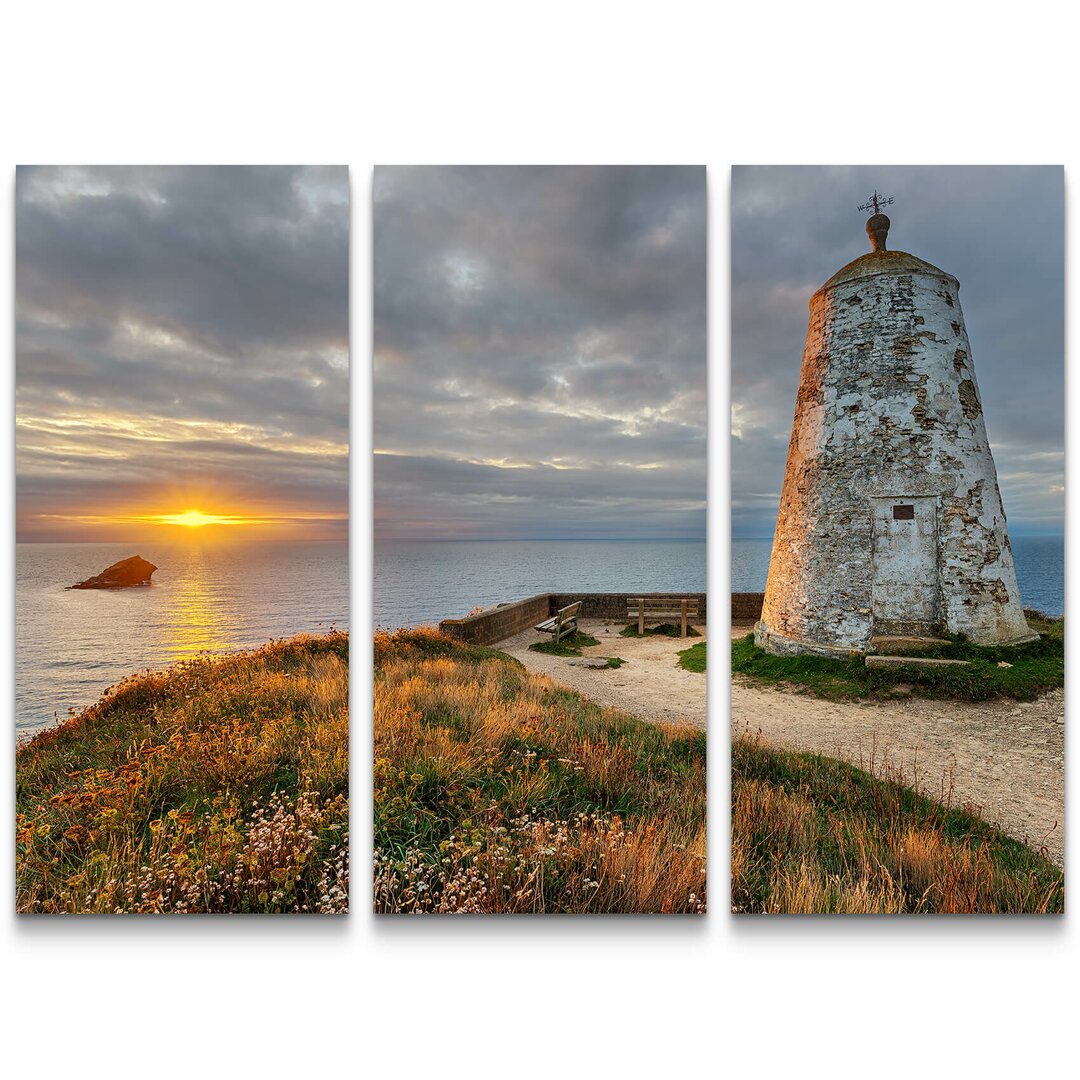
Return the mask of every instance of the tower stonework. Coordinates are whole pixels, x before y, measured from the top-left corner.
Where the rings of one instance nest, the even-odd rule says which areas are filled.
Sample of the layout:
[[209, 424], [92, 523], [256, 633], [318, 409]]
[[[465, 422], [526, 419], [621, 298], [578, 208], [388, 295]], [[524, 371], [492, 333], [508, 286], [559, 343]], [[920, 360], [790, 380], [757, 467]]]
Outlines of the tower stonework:
[[795, 414], [764, 603], [754, 640], [770, 653], [836, 655], [868, 650], [873, 636], [961, 633], [977, 644], [1015, 643], [1036, 638], [1025, 622], [1008, 535], [955, 277], [912, 255], [885, 249], [886, 216], [874, 215], [873, 251], [854, 260], [829, 279], [812, 297]]

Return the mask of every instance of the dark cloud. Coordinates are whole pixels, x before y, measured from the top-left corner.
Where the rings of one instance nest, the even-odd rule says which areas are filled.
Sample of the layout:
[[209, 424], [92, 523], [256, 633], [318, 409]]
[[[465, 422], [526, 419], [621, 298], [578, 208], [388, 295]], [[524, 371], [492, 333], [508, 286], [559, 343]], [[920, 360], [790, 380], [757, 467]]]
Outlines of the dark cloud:
[[16, 185], [16, 296], [19, 534], [23, 539], [59, 535], [65, 526], [36, 515], [52, 513], [92, 516], [156, 491], [158, 500], [196, 482], [245, 506], [260, 505], [342, 519], [335, 528], [342, 537], [347, 504], [348, 372], [348, 186], [345, 168], [237, 167], [20, 168]]
[[378, 536], [702, 536], [704, 531], [705, 445], [705, 170], [691, 167], [395, 167], [376, 169], [374, 196], [376, 530]]
[[782, 484], [811, 294], [843, 265], [869, 249], [858, 207], [876, 188], [895, 196], [889, 246], [923, 258], [956, 276], [1005, 505], [1013, 532], [1063, 529], [1064, 411], [1063, 374], [1064, 334], [1063, 171], [1058, 167], [742, 167], [734, 169], [732, 186], [732, 491], [734, 536], [771, 536]]

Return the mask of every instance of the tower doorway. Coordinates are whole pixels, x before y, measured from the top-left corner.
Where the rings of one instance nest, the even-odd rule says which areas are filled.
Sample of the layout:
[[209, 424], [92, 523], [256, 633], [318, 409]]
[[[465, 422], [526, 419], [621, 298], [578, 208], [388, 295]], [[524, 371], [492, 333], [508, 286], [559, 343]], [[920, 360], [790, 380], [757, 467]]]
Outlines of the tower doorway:
[[872, 498], [873, 520], [873, 588], [872, 593], [873, 633], [891, 635], [931, 635], [940, 625], [940, 593], [937, 534], [937, 497], [884, 496]]

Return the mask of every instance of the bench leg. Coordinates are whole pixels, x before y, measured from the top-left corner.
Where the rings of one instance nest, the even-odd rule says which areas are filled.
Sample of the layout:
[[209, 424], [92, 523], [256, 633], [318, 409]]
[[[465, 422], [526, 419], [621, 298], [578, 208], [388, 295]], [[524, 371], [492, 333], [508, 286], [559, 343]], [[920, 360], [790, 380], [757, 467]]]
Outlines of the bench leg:
[[645, 624], [644, 603], [644, 599], [639, 599], [639, 620], [638, 627], [640, 636], [644, 635]]
[[687, 635], [687, 612], [688, 602], [684, 599], [681, 603], [681, 614], [682, 618], [681, 635], [684, 639]]

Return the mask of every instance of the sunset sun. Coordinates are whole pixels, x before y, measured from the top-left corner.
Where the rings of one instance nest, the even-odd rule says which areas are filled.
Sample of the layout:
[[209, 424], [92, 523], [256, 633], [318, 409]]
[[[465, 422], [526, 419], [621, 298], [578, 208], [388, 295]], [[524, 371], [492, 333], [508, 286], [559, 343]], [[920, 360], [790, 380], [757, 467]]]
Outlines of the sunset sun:
[[212, 525], [230, 525], [247, 523], [250, 519], [235, 515], [225, 515], [207, 514], [197, 509], [189, 509], [181, 513], [168, 515], [160, 515], [157, 520], [164, 524], [177, 525], [194, 528]]

